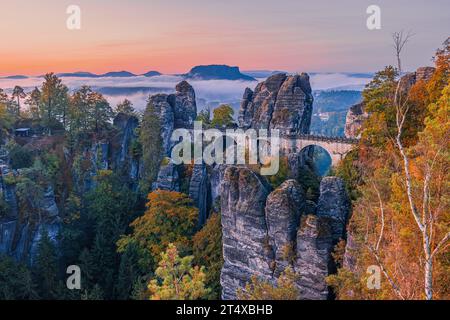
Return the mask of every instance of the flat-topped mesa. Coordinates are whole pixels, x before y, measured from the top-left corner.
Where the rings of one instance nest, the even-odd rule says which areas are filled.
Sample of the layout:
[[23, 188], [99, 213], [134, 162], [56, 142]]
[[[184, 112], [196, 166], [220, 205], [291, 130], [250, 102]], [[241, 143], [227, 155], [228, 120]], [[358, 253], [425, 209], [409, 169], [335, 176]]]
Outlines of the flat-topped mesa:
[[293, 75], [287, 75], [283, 73], [279, 73], [271, 76], [257, 85], [254, 91], [248, 88], [245, 90], [239, 113], [239, 126], [245, 129], [249, 128], [260, 129], [278, 129], [284, 132], [297, 133], [309, 133], [312, 113], [313, 97], [308, 74], [305, 73]]

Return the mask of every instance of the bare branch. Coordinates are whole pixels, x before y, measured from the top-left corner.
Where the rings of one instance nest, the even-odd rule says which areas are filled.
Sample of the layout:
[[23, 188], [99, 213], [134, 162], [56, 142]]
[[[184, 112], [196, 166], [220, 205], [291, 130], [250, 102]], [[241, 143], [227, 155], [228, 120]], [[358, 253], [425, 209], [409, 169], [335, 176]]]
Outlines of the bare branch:
[[448, 232], [438, 244], [431, 254], [431, 259], [433, 258], [435, 254], [439, 252], [439, 251], [442, 247], [450, 238], [450, 232]]
[[401, 58], [400, 60], [401, 53], [404, 47], [414, 34], [409, 31], [405, 34], [403, 30], [399, 32], [394, 32], [392, 35], [393, 43], [397, 59], [398, 69], [400, 74], [402, 72], [401, 65]]

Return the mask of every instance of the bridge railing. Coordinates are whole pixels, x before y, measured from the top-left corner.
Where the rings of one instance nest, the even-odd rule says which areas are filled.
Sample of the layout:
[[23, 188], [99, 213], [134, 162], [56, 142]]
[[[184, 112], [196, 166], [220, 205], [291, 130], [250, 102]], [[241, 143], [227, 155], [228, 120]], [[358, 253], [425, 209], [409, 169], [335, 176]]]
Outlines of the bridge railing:
[[[280, 137], [291, 139], [300, 139], [316, 141], [331, 142], [340, 143], [353, 144], [357, 144], [359, 141], [359, 139], [343, 137], [341, 136], [325, 136], [321, 135], [305, 134], [297, 133], [289, 131], [279, 130]], [[247, 130], [242, 128], [214, 128], [219, 130], [225, 134], [228, 129], [233, 130], [240, 129]]]
[[292, 139], [299, 139], [316, 141], [327, 142], [341, 143], [352, 144], [357, 144], [359, 141], [359, 139], [348, 138], [339, 136], [324, 136], [320, 135], [302, 134], [298, 134], [288, 133], [281, 136]]

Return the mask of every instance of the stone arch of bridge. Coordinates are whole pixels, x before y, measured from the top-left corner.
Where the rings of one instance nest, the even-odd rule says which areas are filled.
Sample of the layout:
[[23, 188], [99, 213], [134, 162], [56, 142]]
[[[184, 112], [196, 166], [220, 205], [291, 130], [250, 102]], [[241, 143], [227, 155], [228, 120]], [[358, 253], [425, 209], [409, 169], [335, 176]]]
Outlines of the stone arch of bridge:
[[320, 147], [326, 151], [330, 157], [332, 161], [331, 165], [335, 166], [344, 158], [346, 154], [352, 150], [353, 145], [348, 143], [342, 142], [319, 141], [313, 140], [298, 139], [294, 140], [289, 139], [282, 142], [282, 152], [289, 153], [299, 153], [303, 152], [307, 148], [313, 146]]
[[342, 157], [340, 155], [334, 154], [332, 150], [329, 149], [331, 148], [326, 148], [326, 145], [321, 144], [317, 143], [309, 143], [311, 144], [306, 144], [300, 149], [296, 151], [300, 154], [304, 152], [308, 152], [308, 150], [312, 150], [309, 148], [313, 147], [318, 148], [321, 150], [325, 151], [325, 152], [331, 160], [331, 166], [334, 166], [338, 164]]

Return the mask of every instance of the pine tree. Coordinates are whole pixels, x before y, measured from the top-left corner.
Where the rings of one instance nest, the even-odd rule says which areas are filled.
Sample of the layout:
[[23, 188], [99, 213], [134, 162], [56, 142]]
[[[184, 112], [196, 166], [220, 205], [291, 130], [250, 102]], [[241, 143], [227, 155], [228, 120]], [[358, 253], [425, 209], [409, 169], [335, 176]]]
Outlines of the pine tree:
[[25, 101], [25, 104], [27, 104], [33, 120], [37, 120], [40, 119], [40, 115], [39, 111], [41, 98], [41, 93], [40, 91], [36, 86], [31, 92], [28, 97]]
[[91, 220], [94, 224], [94, 235], [91, 250], [92, 259], [96, 262], [93, 271], [94, 278], [103, 290], [105, 298], [113, 298], [115, 294], [114, 289], [120, 262], [119, 255], [117, 251], [116, 243], [125, 232], [133, 216], [135, 202], [135, 198], [131, 192], [111, 171], [100, 171], [96, 179], [98, 184], [95, 189], [89, 193], [87, 198], [88, 204], [88, 212]]
[[130, 244], [125, 250], [121, 256], [117, 282], [116, 287], [117, 299], [122, 300], [126, 300], [130, 299], [133, 293], [134, 285], [139, 279], [140, 276], [143, 272], [140, 270], [138, 262], [139, 262], [139, 256], [137, 247], [133, 244]]
[[42, 230], [37, 252], [35, 259], [33, 262], [33, 274], [39, 295], [43, 299], [57, 299], [56, 292], [58, 281], [58, 261], [56, 249], [46, 230]]
[[68, 89], [57, 76], [51, 73], [45, 75], [44, 79], [45, 79], [42, 87], [41, 94], [40, 112], [45, 125], [50, 133], [53, 128], [61, 126], [59, 122], [58, 118], [62, 118], [62, 126], [65, 127], [68, 107]]
[[22, 99], [26, 97], [26, 95], [23, 88], [19, 86], [15, 86], [13, 90], [12, 96], [13, 100], [14, 98], [17, 99], [17, 116], [21, 115], [20, 114], [20, 99]]
[[193, 255], [180, 258], [177, 248], [173, 244], [169, 244], [166, 251], [161, 254], [161, 260], [155, 273], [158, 278], [151, 280], [148, 286], [151, 300], [195, 300], [207, 297], [209, 293], [209, 289], [205, 288], [205, 271], [204, 267], [192, 266]]
[[91, 130], [94, 130], [97, 134], [101, 130], [107, 127], [107, 125], [110, 121], [114, 115], [113, 111], [111, 107], [105, 98], [100, 93], [94, 92], [89, 95], [89, 104], [90, 106], [89, 111], [89, 115], [91, 126]]
[[125, 99], [117, 105], [116, 110], [117, 113], [122, 113], [128, 115], [135, 115], [135, 110], [131, 101], [127, 99]]
[[18, 263], [11, 258], [6, 256], [0, 256], [0, 300], [12, 300], [33, 299], [38, 298], [37, 292], [32, 280], [31, 272], [25, 265]]

